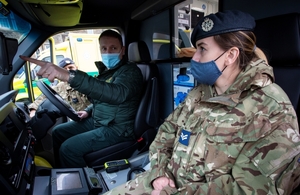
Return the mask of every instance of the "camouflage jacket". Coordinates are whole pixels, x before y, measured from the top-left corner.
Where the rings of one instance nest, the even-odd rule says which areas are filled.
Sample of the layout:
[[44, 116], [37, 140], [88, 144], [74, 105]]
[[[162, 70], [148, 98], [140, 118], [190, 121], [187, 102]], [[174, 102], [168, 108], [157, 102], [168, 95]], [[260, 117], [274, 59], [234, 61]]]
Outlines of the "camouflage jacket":
[[[68, 103], [77, 111], [80, 111], [85, 109], [90, 103], [86, 95], [82, 94], [70, 87], [68, 83], [66, 82], [60, 82], [55, 86], [53, 86], [53, 89]], [[37, 110], [38, 106], [46, 99], [46, 96], [42, 94], [31, 104], [27, 107], [29, 107], [29, 109], [33, 109]]]
[[151, 171], [147, 182], [149, 186], [156, 177], [166, 176], [175, 180], [177, 191], [173, 194], [212, 194], [216, 195], [223, 194], [290, 194], [293, 188], [299, 185], [300, 168], [298, 160], [300, 156], [300, 137], [296, 114], [292, 105], [285, 93], [277, 84], [273, 83], [273, 69], [260, 60], [249, 64], [238, 76], [236, 80], [223, 95], [217, 95], [213, 86], [201, 85], [194, 88], [187, 97], [165, 121], [160, 127], [156, 138], [150, 146]]

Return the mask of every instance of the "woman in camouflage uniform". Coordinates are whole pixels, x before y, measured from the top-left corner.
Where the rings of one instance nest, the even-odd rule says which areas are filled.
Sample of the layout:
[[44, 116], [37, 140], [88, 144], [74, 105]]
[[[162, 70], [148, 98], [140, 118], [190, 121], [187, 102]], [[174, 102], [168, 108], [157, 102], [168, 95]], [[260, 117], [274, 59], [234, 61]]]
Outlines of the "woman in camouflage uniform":
[[153, 194], [217, 194], [289, 194], [300, 182], [300, 173], [299, 160], [300, 154], [299, 129], [295, 111], [289, 99], [285, 93], [274, 81], [273, 68], [264, 60], [265, 56], [255, 45], [256, 38], [253, 32], [255, 25], [255, 19], [248, 14], [238, 11], [226, 11], [209, 15], [201, 19], [193, 31], [191, 41], [197, 50], [191, 61], [191, 71], [198, 84], [188, 95], [184, 101], [171, 113], [160, 127], [156, 138], [150, 147], [150, 156], [151, 168], [133, 180], [106, 193], [109, 194]]

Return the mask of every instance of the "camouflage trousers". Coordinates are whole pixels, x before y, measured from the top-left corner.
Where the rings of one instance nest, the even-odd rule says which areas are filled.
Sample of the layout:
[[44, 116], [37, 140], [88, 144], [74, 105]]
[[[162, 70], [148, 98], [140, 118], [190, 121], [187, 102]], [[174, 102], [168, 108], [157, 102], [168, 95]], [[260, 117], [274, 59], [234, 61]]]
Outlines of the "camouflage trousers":
[[[148, 172], [145, 172], [140, 174], [134, 179], [129, 181], [124, 184], [117, 187], [103, 194], [104, 195], [151, 195], [151, 192], [154, 190], [149, 182], [152, 182], [148, 180], [149, 174]], [[167, 195], [176, 194], [177, 190], [173, 188], [167, 187], [160, 192], [160, 195]]]

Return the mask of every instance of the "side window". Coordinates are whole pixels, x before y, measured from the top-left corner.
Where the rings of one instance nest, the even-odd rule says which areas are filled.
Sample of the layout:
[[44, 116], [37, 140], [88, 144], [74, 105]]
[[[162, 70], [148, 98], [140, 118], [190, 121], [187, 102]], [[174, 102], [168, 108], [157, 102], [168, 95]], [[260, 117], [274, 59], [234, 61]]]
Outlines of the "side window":
[[[51, 62], [57, 64], [64, 58], [67, 57], [72, 59], [79, 70], [86, 72], [90, 75], [93, 76], [98, 74], [98, 70], [95, 65], [95, 61], [102, 61], [101, 56], [99, 43], [98, 39], [100, 35], [104, 29], [87, 29], [89, 30], [68, 31], [61, 33], [55, 35], [51, 37], [41, 45], [31, 57], [41, 60]], [[51, 86], [57, 84], [57, 81], [50, 83], [47, 79], [41, 78], [37, 76], [37, 72], [39, 71], [40, 67], [35, 64], [31, 63], [32, 64], [24, 65], [20, 70], [14, 79], [13, 84], [13, 89], [19, 89], [19, 92], [16, 98], [16, 101], [22, 101], [28, 103], [32, 101], [38, 97], [41, 93], [36, 84], [37, 79], [41, 79], [45, 82]], [[29, 71], [26, 75], [26, 68]], [[55, 58], [51, 57], [55, 55]]]
[[[33, 63], [25, 63], [23, 67], [18, 71], [18, 75], [14, 78], [13, 83], [13, 89], [17, 89], [20, 91], [19, 92], [16, 98], [16, 101], [20, 102], [24, 102], [28, 104], [42, 93], [39, 89], [36, 84], [36, 82], [39, 78], [36, 73], [37, 73], [40, 68], [40, 67]], [[48, 39], [37, 49], [31, 57], [39, 59], [41, 59], [40, 56], [44, 53], [40, 51], [43, 51], [48, 49], [50, 44]], [[50, 55], [49, 58], [50, 60]]]

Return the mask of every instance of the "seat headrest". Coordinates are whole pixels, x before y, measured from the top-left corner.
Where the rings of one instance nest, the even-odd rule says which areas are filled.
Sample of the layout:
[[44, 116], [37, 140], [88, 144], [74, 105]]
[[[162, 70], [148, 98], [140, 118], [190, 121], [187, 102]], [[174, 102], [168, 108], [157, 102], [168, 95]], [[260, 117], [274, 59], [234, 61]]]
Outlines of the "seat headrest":
[[266, 54], [272, 66], [281, 65], [293, 65], [300, 64], [300, 19], [299, 21], [300, 15], [299, 13], [292, 13], [288, 14], [275, 16], [257, 20], [256, 23], [255, 31], [254, 31], [257, 38], [257, 47], [261, 48]]
[[133, 42], [129, 44], [128, 51], [128, 57], [129, 61], [137, 62], [150, 62], [151, 60], [151, 58], [147, 44], [143, 41], [139, 41], [137, 42]]

